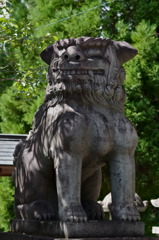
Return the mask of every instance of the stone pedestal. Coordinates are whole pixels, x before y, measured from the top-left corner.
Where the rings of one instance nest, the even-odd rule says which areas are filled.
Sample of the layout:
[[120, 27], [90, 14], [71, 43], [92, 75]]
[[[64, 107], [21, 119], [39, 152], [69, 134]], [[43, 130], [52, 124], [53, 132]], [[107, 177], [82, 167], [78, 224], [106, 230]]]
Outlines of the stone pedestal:
[[[0, 233], [0, 240], [66, 240], [66, 238], [57, 238], [41, 236], [37, 236], [24, 234], [14, 233], [9, 232], [7, 233]], [[70, 237], [70, 240], [159, 240], [159, 238], [155, 237], [114, 237], [110, 238], [106, 237], [108, 238], [73, 238], [71, 239]]]
[[11, 222], [11, 231], [15, 233], [28, 234], [41, 236], [46, 236], [56, 238], [91, 238], [124, 237], [140, 237], [144, 236], [144, 223], [140, 222], [128, 222], [106, 221], [90, 221], [83, 223], [76, 223], [64, 222], [66, 223], [52, 221], [48, 221], [42, 222], [44, 221], [26, 220], [22, 220], [16, 219]]

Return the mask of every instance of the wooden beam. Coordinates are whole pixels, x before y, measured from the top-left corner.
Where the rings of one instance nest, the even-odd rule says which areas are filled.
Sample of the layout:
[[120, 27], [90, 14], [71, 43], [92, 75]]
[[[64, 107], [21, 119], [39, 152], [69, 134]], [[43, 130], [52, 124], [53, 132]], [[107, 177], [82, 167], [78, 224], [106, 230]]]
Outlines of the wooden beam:
[[0, 176], [12, 176], [12, 173], [14, 169], [14, 166], [0, 166]]

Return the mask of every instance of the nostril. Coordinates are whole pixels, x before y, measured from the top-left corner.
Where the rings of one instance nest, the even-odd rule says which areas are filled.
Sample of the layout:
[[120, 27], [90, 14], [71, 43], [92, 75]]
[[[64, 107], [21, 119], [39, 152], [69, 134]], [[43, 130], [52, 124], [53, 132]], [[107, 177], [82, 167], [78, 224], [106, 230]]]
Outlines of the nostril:
[[81, 56], [80, 58], [80, 55], [76, 55], [75, 59], [78, 60], [80, 60]]
[[65, 54], [64, 57], [65, 60], [69, 60], [67, 59], [69, 58], [67, 54]]

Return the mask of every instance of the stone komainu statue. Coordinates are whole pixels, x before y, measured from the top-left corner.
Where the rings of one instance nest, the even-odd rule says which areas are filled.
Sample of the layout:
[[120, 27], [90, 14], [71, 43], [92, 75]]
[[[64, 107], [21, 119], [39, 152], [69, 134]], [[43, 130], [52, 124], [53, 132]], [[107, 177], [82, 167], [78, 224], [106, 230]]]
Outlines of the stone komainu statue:
[[108, 39], [85, 37], [75, 38], [61, 40], [49, 46], [41, 53], [41, 57], [49, 66], [47, 78], [48, 78], [48, 84], [46, 92], [45, 101], [35, 114], [33, 129], [25, 141], [21, 143], [16, 147], [14, 155], [15, 159], [15, 208], [16, 218], [25, 219], [50, 220], [51, 219], [63, 221], [82, 222], [93, 219], [101, 220], [103, 216], [103, 211], [101, 207], [97, 202], [101, 187], [101, 169], [104, 164], [108, 163], [110, 168], [110, 173], [112, 197], [111, 215], [114, 220], [121, 220], [136, 221], [140, 219], [138, 212], [134, 205], [135, 183], [135, 175], [134, 154], [137, 143], [137, 135], [135, 130], [131, 123], [124, 115], [124, 104], [126, 96], [123, 84], [125, 77], [125, 72], [122, 64], [133, 58], [137, 54], [137, 50], [127, 43]]

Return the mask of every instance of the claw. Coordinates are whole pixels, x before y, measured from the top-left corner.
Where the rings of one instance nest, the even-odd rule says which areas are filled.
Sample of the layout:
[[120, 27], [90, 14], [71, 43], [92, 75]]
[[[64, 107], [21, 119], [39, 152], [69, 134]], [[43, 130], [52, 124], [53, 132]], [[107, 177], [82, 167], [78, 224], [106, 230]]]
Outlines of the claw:
[[114, 219], [117, 219], [125, 221], [140, 221], [140, 215], [137, 210], [136, 207], [132, 204], [128, 204], [126, 205], [122, 208], [120, 208], [120, 212], [118, 209], [118, 211], [114, 211], [113, 209], [112, 214], [113, 212], [113, 210], [115, 214], [113, 216]]
[[136, 221], [137, 221], [137, 216], [133, 216], [133, 220]]
[[46, 213], [43, 213], [42, 218], [45, 220], [47, 220], [48, 217]]
[[82, 215], [79, 219], [79, 222], [83, 222], [83, 218]]
[[36, 219], [39, 221], [43, 220], [42, 219], [41, 215], [38, 213], [37, 212]]
[[52, 215], [51, 217], [51, 213], [48, 213], [47, 217], [49, 221], [50, 219], [51, 221]]
[[79, 222], [85, 222], [87, 219], [86, 214], [83, 209], [81, 205], [73, 204], [71, 205], [70, 206], [65, 208], [63, 212], [64, 214], [62, 218], [63, 221], [72, 222], [78, 223]]
[[137, 215], [133, 217], [133, 220], [136, 221], [140, 221], [140, 217], [141, 216]]
[[79, 217], [78, 216], [74, 216], [74, 222], [78, 223], [79, 221]]
[[87, 217], [84, 217], [83, 220], [83, 222], [86, 222], [87, 221]]
[[133, 220], [133, 216], [129, 215], [128, 218], [129, 221], [132, 221]]
[[122, 215], [121, 219], [124, 221], [128, 220], [127, 219], [127, 216], [126, 215]]

